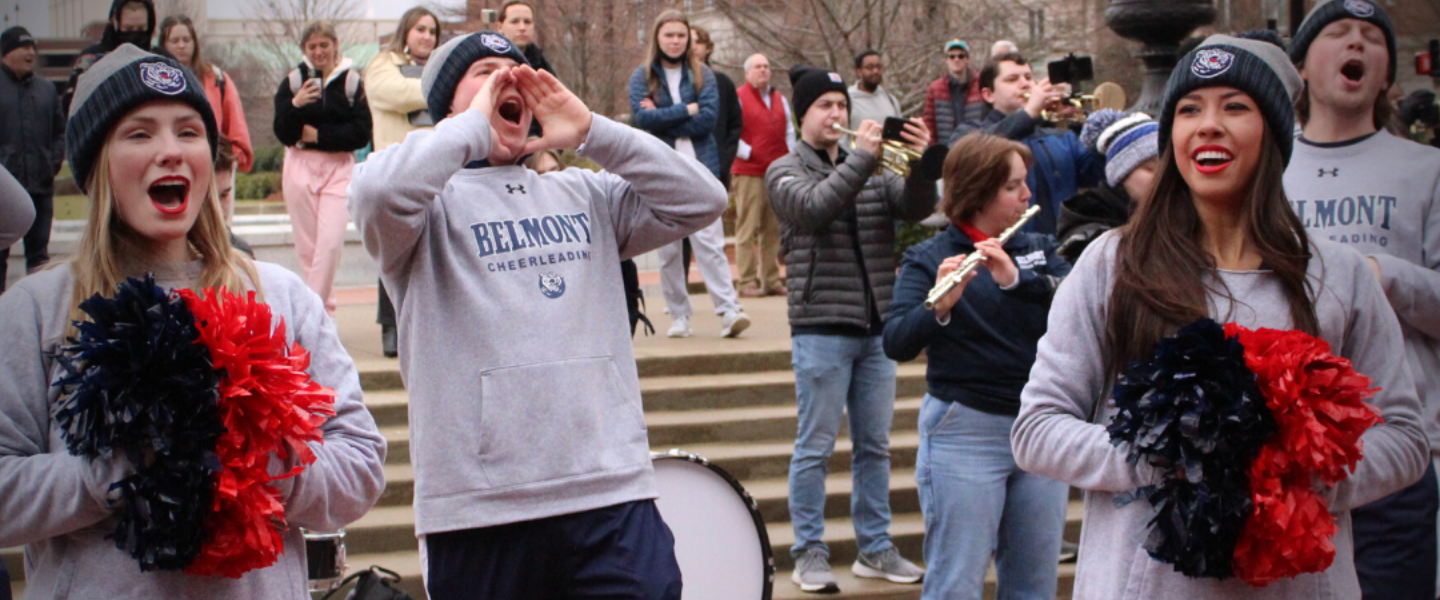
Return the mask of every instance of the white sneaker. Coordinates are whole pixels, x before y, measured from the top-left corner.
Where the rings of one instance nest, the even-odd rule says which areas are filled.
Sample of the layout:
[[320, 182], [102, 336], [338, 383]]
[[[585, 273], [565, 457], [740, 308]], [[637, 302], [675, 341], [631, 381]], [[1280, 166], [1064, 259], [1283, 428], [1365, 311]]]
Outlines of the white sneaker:
[[740, 311], [729, 311], [724, 314], [722, 318], [722, 337], [728, 338], [732, 338], [736, 337], [750, 325], [750, 320], [747, 315]]
[[675, 319], [667, 334], [671, 338], [683, 338], [691, 336], [692, 332], [687, 316]]

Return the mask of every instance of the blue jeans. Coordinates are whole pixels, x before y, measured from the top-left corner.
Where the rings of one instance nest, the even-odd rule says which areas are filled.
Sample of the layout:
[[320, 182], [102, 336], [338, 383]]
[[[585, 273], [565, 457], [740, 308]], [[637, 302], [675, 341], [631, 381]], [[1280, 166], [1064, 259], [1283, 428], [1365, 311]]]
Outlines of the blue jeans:
[[916, 474], [925, 525], [924, 558], [927, 568], [921, 597], [926, 600], [978, 600], [982, 597], [987, 567], [994, 552], [998, 581], [996, 600], [1052, 600], [1056, 597], [1059, 550], [1065, 522], [1068, 489], [1065, 484], [1020, 470], [1015, 463], [1009, 437], [1015, 417], [990, 414], [956, 403], [943, 401], [926, 394], [919, 418], [920, 438]]
[[889, 433], [892, 425], [896, 384], [896, 363], [884, 355], [881, 337], [799, 335], [792, 337], [792, 364], [795, 370], [798, 411], [798, 434], [789, 474], [789, 507], [796, 541], [790, 552], [797, 558], [812, 548], [820, 548], [828, 554], [828, 546], [823, 542], [826, 469], [845, 415], [848, 411], [852, 453], [852, 475], [851, 512], [860, 552], [874, 554], [893, 547], [888, 531], [891, 520], [889, 501]]

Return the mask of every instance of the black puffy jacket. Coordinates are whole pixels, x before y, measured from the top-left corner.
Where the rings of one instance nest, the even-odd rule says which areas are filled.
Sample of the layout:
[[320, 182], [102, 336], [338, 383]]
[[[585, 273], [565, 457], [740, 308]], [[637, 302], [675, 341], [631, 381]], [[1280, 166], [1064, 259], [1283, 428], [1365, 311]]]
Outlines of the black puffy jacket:
[[865, 331], [872, 329], [872, 308], [880, 315], [887, 314], [896, 276], [895, 244], [895, 220], [914, 222], [932, 214], [937, 202], [937, 185], [913, 173], [908, 180], [886, 171], [876, 175], [877, 158], [866, 152], [841, 153], [835, 166], [803, 140], [788, 154], [772, 162], [765, 177], [770, 201], [781, 225], [782, 245], [787, 272], [789, 316], [791, 327], [836, 327]]

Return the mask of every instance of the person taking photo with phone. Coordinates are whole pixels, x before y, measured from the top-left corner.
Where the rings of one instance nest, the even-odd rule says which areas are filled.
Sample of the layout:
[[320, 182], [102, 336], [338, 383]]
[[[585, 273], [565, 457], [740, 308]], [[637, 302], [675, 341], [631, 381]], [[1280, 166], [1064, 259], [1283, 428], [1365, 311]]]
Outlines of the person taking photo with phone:
[[282, 178], [282, 191], [291, 222], [302, 275], [308, 285], [324, 299], [327, 310], [333, 317], [336, 307], [333, 283], [340, 261], [349, 214], [346, 209], [346, 195], [355, 163], [354, 152], [371, 143], [372, 119], [359, 73], [352, 69], [352, 60], [341, 55], [335, 26], [324, 20], [308, 24], [300, 39], [305, 59], [281, 82], [274, 99], [274, 134], [286, 147]]

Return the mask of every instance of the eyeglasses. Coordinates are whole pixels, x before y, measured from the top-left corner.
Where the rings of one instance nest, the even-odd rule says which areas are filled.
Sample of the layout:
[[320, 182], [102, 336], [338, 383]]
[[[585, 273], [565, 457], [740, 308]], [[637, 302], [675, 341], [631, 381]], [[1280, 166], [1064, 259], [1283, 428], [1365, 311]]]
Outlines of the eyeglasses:
[[950, 60], [963, 60], [968, 59], [968, 55], [964, 54], [951, 54], [946, 57]]

